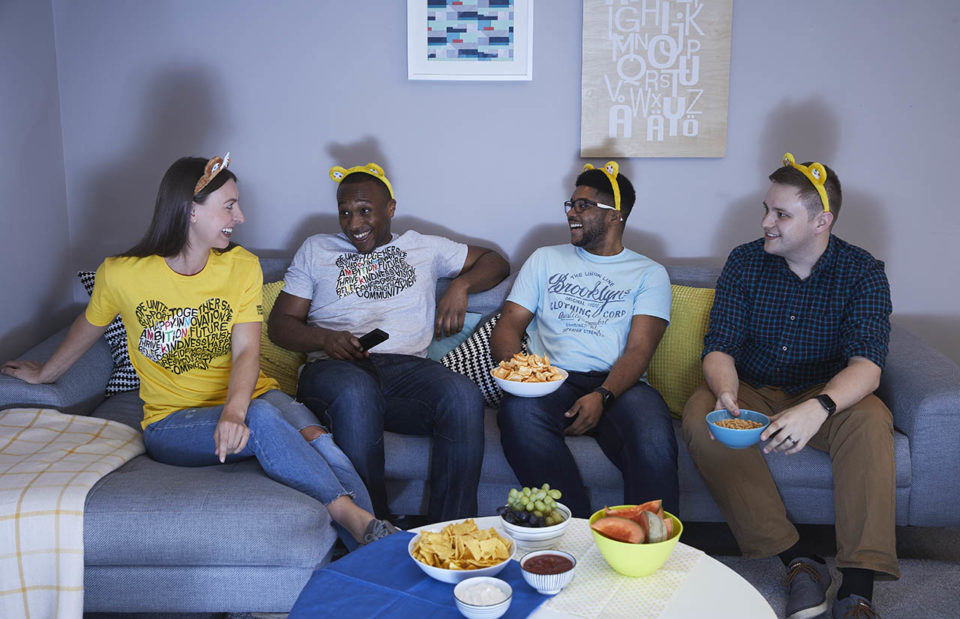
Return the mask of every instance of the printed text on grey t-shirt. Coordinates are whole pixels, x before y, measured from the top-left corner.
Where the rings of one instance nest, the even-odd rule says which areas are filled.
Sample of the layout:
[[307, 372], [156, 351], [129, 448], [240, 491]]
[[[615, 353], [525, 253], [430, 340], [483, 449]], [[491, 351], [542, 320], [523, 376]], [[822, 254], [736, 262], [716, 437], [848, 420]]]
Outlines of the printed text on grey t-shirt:
[[338, 277], [336, 290], [340, 299], [353, 293], [362, 298], [381, 299], [393, 297], [416, 283], [416, 274], [414, 269], [406, 260], [407, 253], [394, 246], [389, 246], [380, 251], [375, 251], [368, 254], [343, 254], [338, 257], [336, 263], [340, 270]]

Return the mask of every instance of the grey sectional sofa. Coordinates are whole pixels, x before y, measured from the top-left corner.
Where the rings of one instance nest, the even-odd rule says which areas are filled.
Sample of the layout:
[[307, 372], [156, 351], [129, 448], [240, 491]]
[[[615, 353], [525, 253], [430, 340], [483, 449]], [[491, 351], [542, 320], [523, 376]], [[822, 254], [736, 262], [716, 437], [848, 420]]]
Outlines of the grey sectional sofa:
[[[85, 583], [84, 606], [85, 612], [155, 613], [278, 611], [289, 609], [316, 566], [329, 562], [336, 535], [325, 507], [309, 496], [270, 480], [255, 461], [199, 468], [169, 466], [141, 454], [104, 477], [89, 492], [85, 504], [84, 527]], [[105, 341], [100, 341], [54, 385], [30, 386], [0, 374], [0, 409], [21, 406], [36, 406], [119, 421], [140, 430], [141, 402], [135, 390], [103, 398], [103, 393], [113, 362]], [[42, 360], [50, 356], [64, 335], [63, 331], [21, 356], [26, 359]]]
[[[85, 520], [86, 610], [107, 612], [280, 611], [288, 610], [315, 566], [326, 562], [335, 539], [326, 510], [318, 502], [266, 478], [255, 462], [197, 469], [166, 466], [141, 455], [102, 479], [88, 494]], [[960, 526], [960, 367], [902, 328], [894, 326], [886, 369], [878, 393], [893, 411], [896, 429], [897, 524], [918, 526]], [[0, 408], [23, 405], [41, 406], [118, 420], [138, 428], [140, 403], [135, 391], [102, 398], [112, 361], [106, 342], [99, 342], [56, 385], [30, 386], [0, 375]], [[827, 455], [808, 448], [799, 455], [767, 457], [791, 517], [799, 523], [829, 524], [833, 522], [831, 465]], [[388, 488], [393, 513], [425, 514], [430, 440], [388, 433], [385, 439]], [[484, 466], [478, 493], [480, 515], [491, 514], [517, 482], [502, 453], [494, 411], [486, 410]], [[622, 502], [621, 475], [589, 437], [567, 438], [581, 469], [595, 507]], [[723, 520], [680, 440], [681, 517], [687, 521], [718, 522]], [[719, 269], [667, 266], [673, 283], [712, 288]], [[490, 291], [470, 296], [470, 310], [488, 315], [499, 309], [510, 287], [510, 278]], [[45, 359], [63, 338], [64, 330], [26, 353], [22, 358]], [[282, 279], [286, 259], [263, 259], [264, 282]]]

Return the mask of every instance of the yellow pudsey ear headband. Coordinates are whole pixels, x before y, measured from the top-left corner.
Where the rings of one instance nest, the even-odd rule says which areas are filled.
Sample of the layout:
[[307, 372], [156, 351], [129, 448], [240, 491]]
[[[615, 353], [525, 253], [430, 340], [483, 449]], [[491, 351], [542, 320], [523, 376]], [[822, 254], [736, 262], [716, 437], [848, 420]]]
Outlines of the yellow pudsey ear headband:
[[783, 165], [792, 167], [800, 171], [813, 185], [820, 197], [823, 206], [824, 212], [830, 212], [829, 202], [824, 184], [827, 178], [827, 172], [823, 165], [819, 162], [815, 162], [808, 166], [796, 163], [794, 156], [790, 153], [786, 153], [783, 158]]
[[339, 184], [346, 176], [355, 173], [364, 173], [372, 176], [378, 179], [384, 183], [388, 189], [391, 199], [395, 199], [391, 183], [387, 178], [382, 167], [375, 163], [369, 163], [363, 166], [356, 166], [346, 169], [341, 166], [335, 166], [329, 170], [329, 174], [332, 180]]
[[[619, 166], [617, 162], [613, 161], [609, 161], [600, 169], [608, 178], [611, 184], [613, 190], [614, 206], [616, 211], [621, 211], [621, 202], [619, 186], [617, 179], [619, 172]], [[583, 171], [595, 169], [593, 165], [588, 163], [583, 166]]]
[[195, 186], [194, 196], [200, 193], [204, 187], [210, 183], [217, 174], [228, 167], [230, 162], [230, 154], [228, 151], [223, 158], [217, 156], [209, 159], [205, 166], [204, 174], [197, 182]]

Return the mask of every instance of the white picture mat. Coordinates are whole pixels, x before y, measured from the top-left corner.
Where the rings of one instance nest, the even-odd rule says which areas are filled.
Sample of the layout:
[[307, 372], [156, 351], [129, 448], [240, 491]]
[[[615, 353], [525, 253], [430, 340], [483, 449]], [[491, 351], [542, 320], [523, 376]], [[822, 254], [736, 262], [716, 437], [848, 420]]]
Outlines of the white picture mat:
[[427, 0], [407, 0], [407, 16], [408, 80], [532, 80], [533, 36], [533, 0], [514, 0], [514, 57], [511, 61], [441, 60], [431, 61], [427, 59]]

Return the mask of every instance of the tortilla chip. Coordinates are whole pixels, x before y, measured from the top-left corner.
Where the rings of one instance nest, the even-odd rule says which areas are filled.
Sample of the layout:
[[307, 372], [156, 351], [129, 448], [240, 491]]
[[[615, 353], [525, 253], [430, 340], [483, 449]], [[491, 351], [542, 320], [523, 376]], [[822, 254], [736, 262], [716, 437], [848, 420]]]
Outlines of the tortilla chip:
[[422, 532], [412, 548], [411, 554], [417, 560], [427, 565], [454, 570], [467, 570], [493, 566], [509, 559], [511, 555], [511, 544], [493, 528], [479, 530], [473, 518], [448, 525], [438, 533], [426, 531]]

